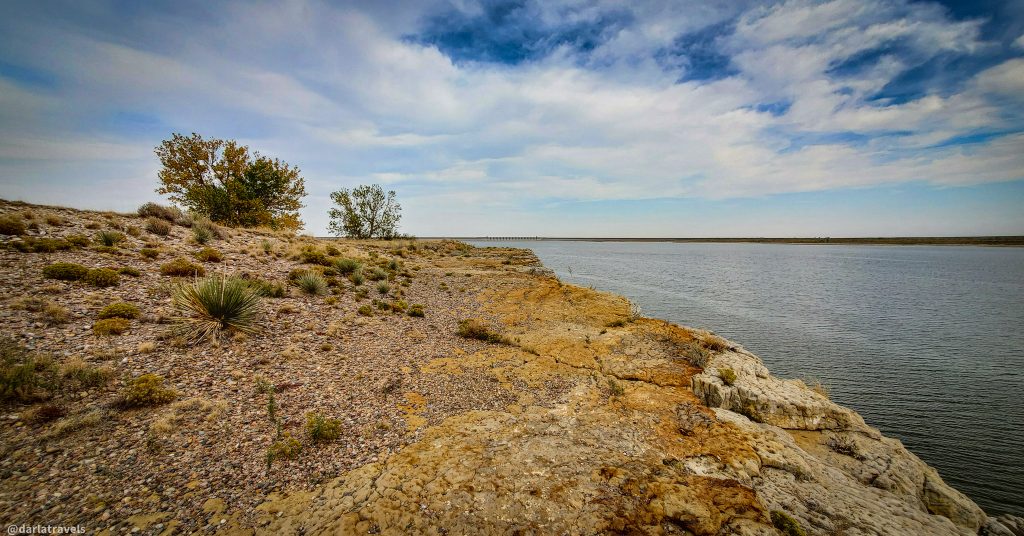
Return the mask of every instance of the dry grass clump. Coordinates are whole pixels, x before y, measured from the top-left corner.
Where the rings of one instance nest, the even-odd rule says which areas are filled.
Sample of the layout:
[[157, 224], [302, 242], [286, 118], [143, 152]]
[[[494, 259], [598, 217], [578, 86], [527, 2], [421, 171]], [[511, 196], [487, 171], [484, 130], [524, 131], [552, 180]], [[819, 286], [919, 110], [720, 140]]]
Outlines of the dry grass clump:
[[49, 303], [41, 310], [41, 316], [46, 323], [50, 325], [56, 325], [66, 323], [71, 317], [70, 312], [65, 308], [56, 304]]
[[172, 225], [168, 221], [155, 217], [149, 217], [146, 224], [145, 229], [151, 233], [159, 236], [166, 237], [171, 233]]
[[43, 268], [43, 276], [50, 279], [70, 281], [78, 281], [84, 279], [89, 271], [87, 267], [75, 263], [59, 262], [47, 266]]
[[695, 366], [703, 368], [706, 367], [712, 357], [711, 352], [702, 345], [695, 341], [689, 341], [680, 346], [681, 356]]
[[218, 263], [223, 260], [223, 256], [219, 250], [210, 247], [206, 247], [195, 254], [195, 257], [202, 262], [211, 262]]
[[156, 343], [151, 341], [140, 342], [136, 350], [140, 353], [150, 353], [154, 352], [157, 348]]
[[98, 319], [105, 319], [114, 318], [133, 319], [140, 317], [140, 311], [135, 305], [125, 302], [118, 302], [105, 306], [98, 314]]
[[215, 224], [207, 218], [195, 218], [191, 224], [194, 241], [199, 244], [205, 244], [214, 239], [219, 239], [223, 238], [223, 231]]
[[160, 273], [165, 276], [186, 277], [201, 277], [205, 275], [205, 269], [200, 265], [191, 262], [182, 258], [178, 258], [161, 266]]
[[734, 385], [737, 378], [735, 371], [729, 367], [725, 367], [718, 370], [718, 375], [725, 385], [730, 386]]
[[127, 319], [121, 318], [109, 318], [96, 321], [92, 329], [96, 335], [104, 336], [119, 335], [127, 332], [130, 327], [130, 323]]
[[214, 337], [222, 330], [229, 330], [250, 334], [256, 334], [260, 328], [259, 322], [263, 315], [262, 298], [245, 280], [220, 276], [213, 276], [178, 286], [173, 293], [172, 300], [177, 313], [177, 334], [193, 341], [197, 341]]
[[412, 304], [409, 308], [408, 312], [408, 316], [413, 317], [417, 317], [421, 318], [425, 316], [423, 306], [422, 304]]
[[60, 376], [62, 388], [71, 389], [76, 391], [100, 387], [107, 385], [115, 374], [114, 370], [107, 366], [98, 367], [90, 365], [80, 358], [72, 358], [60, 366]]
[[502, 344], [510, 344], [510, 341], [502, 335], [494, 331], [478, 319], [466, 319], [459, 322], [458, 326], [457, 335], [464, 338], [479, 340], [491, 343]]
[[129, 381], [120, 393], [117, 405], [125, 409], [163, 404], [173, 401], [179, 394], [173, 389], [164, 387], [164, 377], [153, 374], [143, 374]]
[[160, 205], [152, 202], [148, 202], [137, 208], [137, 213], [140, 217], [161, 219], [172, 223], [176, 223], [183, 219], [184, 215], [182, 211], [176, 207]]
[[725, 339], [711, 333], [705, 333], [702, 339], [702, 345], [709, 350], [716, 352], [721, 352], [732, 349], [732, 345]]
[[19, 235], [23, 235], [27, 232], [27, 228], [23, 220], [19, 216], [7, 214], [7, 215], [0, 216], [0, 234], [14, 236]]
[[283, 298], [286, 294], [286, 290], [284, 285], [280, 283], [255, 278], [245, 280], [247, 283], [255, 292], [264, 297], [271, 298]]
[[84, 281], [89, 284], [96, 287], [101, 288], [116, 286], [120, 283], [120, 277], [117, 271], [105, 268], [98, 268], [94, 269], [90, 269], [85, 276]]
[[191, 398], [174, 402], [169, 407], [168, 411], [152, 422], [149, 429], [152, 434], [159, 436], [165, 436], [170, 434], [188, 420], [196, 421], [215, 422], [226, 412], [228, 405], [225, 400], [211, 400], [200, 398]]
[[353, 259], [347, 258], [342, 258], [335, 260], [334, 267], [341, 275], [348, 275], [354, 273], [360, 270], [362, 266], [360, 263]]
[[84, 414], [76, 415], [65, 418], [54, 424], [43, 436], [44, 439], [54, 439], [62, 437], [74, 432], [100, 425], [109, 418], [106, 411], [98, 409]]
[[281, 436], [268, 447], [267, 454], [267, 462], [268, 468], [275, 461], [279, 459], [296, 459], [301, 453], [302, 447], [301, 443], [288, 432], [284, 432]]
[[154, 248], [143, 248], [139, 250], [141, 256], [147, 259], [156, 259], [159, 255], [159, 250]]
[[49, 357], [31, 353], [12, 339], [2, 338], [0, 342], [0, 400], [9, 399], [15, 399], [22, 402], [29, 402], [46, 397], [47, 392], [55, 386], [56, 366]]

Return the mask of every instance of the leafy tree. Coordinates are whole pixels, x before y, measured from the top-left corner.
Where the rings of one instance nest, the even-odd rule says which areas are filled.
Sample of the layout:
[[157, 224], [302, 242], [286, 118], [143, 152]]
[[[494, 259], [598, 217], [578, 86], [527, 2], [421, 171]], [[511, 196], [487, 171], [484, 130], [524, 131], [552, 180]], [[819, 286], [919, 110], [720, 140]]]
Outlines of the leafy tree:
[[380, 185], [361, 185], [351, 190], [342, 189], [331, 194], [331, 198], [338, 207], [329, 209], [330, 222], [328, 228], [332, 234], [364, 239], [369, 238], [380, 238], [389, 239], [396, 236], [401, 207], [396, 200], [396, 193], [392, 191], [385, 192]]
[[175, 133], [154, 150], [163, 167], [158, 174], [161, 184], [156, 192], [168, 195], [171, 200], [193, 211], [207, 216], [213, 221], [235, 226], [251, 227], [262, 225], [297, 231], [303, 226], [298, 214], [305, 191], [304, 184], [299, 169], [277, 159], [266, 158], [233, 140], [205, 139], [194, 132], [190, 137]]

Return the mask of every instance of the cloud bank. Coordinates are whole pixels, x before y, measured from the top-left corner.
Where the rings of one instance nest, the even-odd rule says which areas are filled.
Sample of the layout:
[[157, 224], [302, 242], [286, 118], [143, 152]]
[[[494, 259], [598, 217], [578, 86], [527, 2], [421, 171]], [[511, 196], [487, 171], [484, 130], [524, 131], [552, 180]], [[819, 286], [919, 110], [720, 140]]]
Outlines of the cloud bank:
[[[801, 193], [832, 193], [823, 203], [851, 191], [891, 192], [892, 188], [983, 190], [1001, 183], [1010, 185], [999, 211], [1024, 199], [1024, 11], [1018, 2], [976, 13], [940, 3], [873, 0], [738, 2], [711, 8], [703, 2], [384, 2], [366, 6], [297, 0], [281, 3], [221, 3], [213, 4], [14, 6], [0, 25], [0, 196], [127, 210], [155, 196], [157, 164], [151, 148], [175, 131], [235, 138], [303, 168], [310, 194], [304, 214], [310, 232], [323, 234], [330, 190], [375, 181], [397, 189], [406, 209], [405, 230], [424, 235], [526, 234], [587, 235], [597, 220], [628, 218], [628, 234], [690, 235], [694, 226], [654, 213], [667, 200], [715, 207], [751, 198], [780, 209]], [[729, 233], [762, 234], [757, 210], [745, 225], [727, 227]], [[993, 230], [1024, 232], [1024, 218], [1011, 219]], [[858, 230], [838, 220], [821, 225], [836, 234]], [[805, 223], [778, 231], [799, 234]], [[646, 215], [633, 209], [646, 203], [653, 209]], [[964, 232], [986, 230], [963, 224]]]

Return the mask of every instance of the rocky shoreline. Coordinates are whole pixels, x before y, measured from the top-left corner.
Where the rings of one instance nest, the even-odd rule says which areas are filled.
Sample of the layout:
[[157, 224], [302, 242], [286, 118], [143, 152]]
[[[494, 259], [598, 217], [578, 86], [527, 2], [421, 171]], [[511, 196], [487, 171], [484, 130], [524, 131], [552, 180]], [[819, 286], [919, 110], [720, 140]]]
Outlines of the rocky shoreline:
[[[471, 247], [452, 241], [361, 242], [324, 240], [229, 228], [207, 246], [195, 244], [189, 227], [178, 222], [167, 235], [150, 232], [140, 216], [0, 202], [0, 216], [24, 222], [24, 234], [4, 235], [0, 258], [5, 293], [0, 325], [12, 348], [48, 355], [62, 370], [103, 370], [106, 380], [42, 394], [38, 400], [0, 401], [0, 517], [10, 524], [82, 525], [97, 533], [353, 534], [606, 533], [699, 534], [1024, 534], [1020, 517], [991, 518], [904, 447], [800, 381], [774, 378], [754, 354], [711, 334], [639, 316], [622, 297], [562, 283], [527, 250]], [[216, 248], [222, 259], [201, 261], [207, 272], [258, 278], [284, 286], [283, 296], [265, 299], [264, 327], [259, 334], [191, 345], [169, 336], [173, 278], [161, 273], [162, 264], [180, 258], [195, 262], [203, 247]], [[306, 295], [288, 283], [292, 271], [312, 269], [310, 249], [386, 271], [384, 286], [368, 281], [360, 285], [319, 267], [331, 284], [329, 295]], [[115, 405], [128, 382], [141, 374], [159, 374], [178, 393], [175, 402], [128, 410]], [[99, 287], [45, 278], [42, 269], [58, 261], [123, 270], [119, 285]], [[106, 305], [131, 302], [142, 312], [124, 333], [97, 334], [97, 316]], [[281, 426], [302, 448], [294, 458], [267, 460], [276, 433], [268, 418], [267, 390], [272, 385]], [[320, 412], [342, 423], [338, 440], [320, 444], [303, 437], [304, 415]], [[491, 342], [458, 337], [460, 321], [475, 319], [497, 333]], [[92, 236], [106, 229], [124, 234], [117, 246], [98, 246]], [[424, 318], [409, 316], [397, 302], [423, 304]], [[58, 406], [61, 415], [41, 419], [40, 407]], [[48, 247], [46, 240], [81, 243], [73, 247]]]

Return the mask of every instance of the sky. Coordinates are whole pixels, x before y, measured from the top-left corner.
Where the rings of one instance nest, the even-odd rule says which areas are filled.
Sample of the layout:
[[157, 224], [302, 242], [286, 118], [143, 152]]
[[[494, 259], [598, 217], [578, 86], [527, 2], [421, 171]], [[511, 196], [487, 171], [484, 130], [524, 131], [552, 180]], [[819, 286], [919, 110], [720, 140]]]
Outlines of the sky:
[[146, 201], [159, 200], [155, 146], [175, 132], [233, 139], [301, 168], [308, 193], [302, 215], [309, 233], [326, 235], [330, 191], [373, 183], [395, 190], [402, 207], [401, 231], [419, 236], [576, 236], [587, 237], [1024, 235], [1024, 0], [923, 1], [859, 0], [762, 2], [750, 1], [470, 0], [213, 2], [188, 1], [6, 2], [0, 24], [0, 198], [127, 212]]

